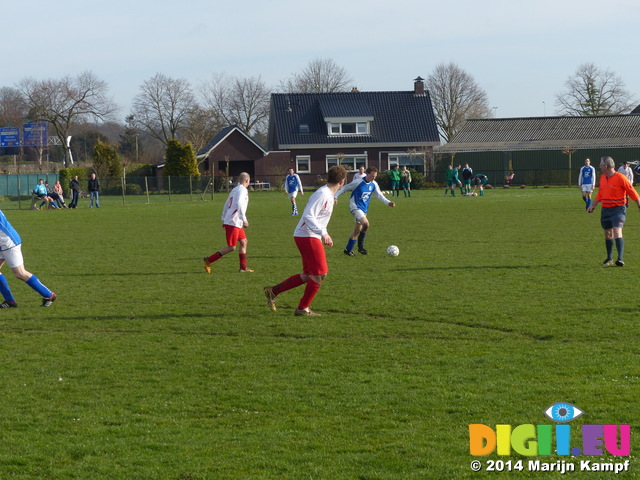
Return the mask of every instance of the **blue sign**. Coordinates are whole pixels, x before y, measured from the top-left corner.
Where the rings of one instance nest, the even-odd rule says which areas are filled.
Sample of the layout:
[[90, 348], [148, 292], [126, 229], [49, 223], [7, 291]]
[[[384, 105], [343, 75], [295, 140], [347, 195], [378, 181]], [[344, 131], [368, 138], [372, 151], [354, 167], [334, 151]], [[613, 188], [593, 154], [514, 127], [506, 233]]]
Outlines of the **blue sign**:
[[20, 129], [16, 127], [4, 127], [0, 129], [0, 147], [20, 147]]
[[47, 146], [47, 121], [39, 121], [37, 122], [28, 122], [23, 125], [23, 146]]

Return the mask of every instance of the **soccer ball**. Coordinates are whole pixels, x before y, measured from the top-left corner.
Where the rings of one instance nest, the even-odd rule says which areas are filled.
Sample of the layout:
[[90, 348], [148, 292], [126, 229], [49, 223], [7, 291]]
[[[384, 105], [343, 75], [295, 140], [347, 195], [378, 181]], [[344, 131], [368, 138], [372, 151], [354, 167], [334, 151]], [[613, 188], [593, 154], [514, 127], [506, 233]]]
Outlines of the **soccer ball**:
[[393, 245], [392, 245], [387, 248], [387, 255], [390, 257], [397, 257], [399, 254], [399, 249], [397, 246]]
[[477, 192], [474, 192], [470, 195], [474, 196], [478, 196]]

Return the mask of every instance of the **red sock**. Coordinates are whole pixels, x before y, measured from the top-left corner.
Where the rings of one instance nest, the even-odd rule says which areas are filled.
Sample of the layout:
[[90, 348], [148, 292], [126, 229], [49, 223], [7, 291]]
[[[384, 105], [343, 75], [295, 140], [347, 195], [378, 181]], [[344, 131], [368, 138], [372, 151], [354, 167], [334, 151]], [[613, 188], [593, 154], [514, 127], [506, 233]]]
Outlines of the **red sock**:
[[297, 274], [290, 277], [284, 281], [273, 287], [272, 288], [273, 293], [277, 295], [283, 292], [297, 287], [304, 284], [300, 275], [301, 274]]
[[240, 265], [240, 269], [242, 270], [246, 270], [247, 268], [247, 254], [239, 254]]
[[212, 263], [222, 258], [222, 255], [218, 252], [215, 253], [209, 257], [208, 256], [208, 260], [211, 264]]
[[312, 302], [314, 297], [320, 288], [320, 284], [316, 282], [309, 278], [303, 295], [298, 306], [300, 310], [308, 308]]

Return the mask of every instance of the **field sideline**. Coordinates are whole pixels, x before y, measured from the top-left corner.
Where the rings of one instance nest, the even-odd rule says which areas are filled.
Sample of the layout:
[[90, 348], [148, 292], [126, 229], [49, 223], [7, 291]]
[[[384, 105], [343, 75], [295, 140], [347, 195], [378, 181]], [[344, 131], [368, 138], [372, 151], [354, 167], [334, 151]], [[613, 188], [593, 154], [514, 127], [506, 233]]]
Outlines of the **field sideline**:
[[[353, 224], [344, 195], [336, 207], [328, 230], [336, 245], [328, 251], [330, 273], [311, 307], [323, 316], [311, 319], [292, 316], [303, 289], [286, 292], [278, 298], [278, 312], [270, 312], [261, 289], [300, 271], [300, 260], [291, 235], [296, 224], [284, 192], [250, 192], [248, 263], [254, 274], [239, 274], [236, 253], [215, 262], [211, 276], [204, 272], [201, 259], [225, 245], [219, 217], [226, 194], [216, 194], [214, 201], [123, 205], [120, 198], [101, 197], [103, 208], [90, 210], [87, 202], [75, 211], [18, 211], [5, 199], [0, 206], [22, 236], [25, 266], [60, 296], [52, 308], [41, 308], [38, 296], [4, 269], [20, 307], [0, 311], [3, 400], [0, 404], [0, 478], [219, 479], [468, 479], [494, 475], [470, 470], [468, 424], [553, 424], [542, 412], [553, 403], [567, 401], [586, 412], [570, 424], [576, 433], [582, 424], [632, 424], [631, 457], [532, 457], [544, 461], [631, 461], [631, 468], [616, 477], [640, 478], [637, 399], [640, 386], [636, 284], [640, 270], [640, 214], [633, 205], [627, 216], [625, 268], [600, 266], [606, 254], [598, 212], [588, 215], [576, 188], [488, 190], [483, 198], [443, 197], [440, 190], [416, 191], [393, 210], [372, 199], [367, 257], [346, 258], [342, 252]], [[499, 473], [502, 478], [558, 478], [558, 473], [525, 472]], [[399, 245], [400, 257], [390, 258], [384, 254], [388, 244]], [[605, 478], [591, 472], [569, 472], [569, 478]], [[488, 456], [479, 460], [529, 460], [514, 453], [511, 457]], [[309, 197], [299, 197], [300, 212]]]

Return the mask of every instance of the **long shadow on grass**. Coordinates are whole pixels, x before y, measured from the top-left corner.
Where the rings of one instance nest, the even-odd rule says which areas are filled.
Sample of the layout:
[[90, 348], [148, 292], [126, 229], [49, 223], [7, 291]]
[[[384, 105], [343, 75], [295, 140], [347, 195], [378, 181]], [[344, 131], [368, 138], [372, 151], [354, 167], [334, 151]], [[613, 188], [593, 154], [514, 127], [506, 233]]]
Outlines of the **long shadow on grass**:
[[439, 271], [458, 270], [481, 269], [508, 270], [531, 269], [545, 268], [557, 266], [557, 264], [541, 264], [539, 265], [486, 265], [460, 266], [438, 267], [427, 267], [405, 268], [401, 268], [389, 269], [398, 272], [417, 271]]
[[106, 274], [102, 273], [89, 273], [60, 274], [56, 273], [56, 277], [76, 277], [80, 276], [99, 277], [122, 276], [162, 276], [191, 275], [195, 274], [200, 275], [203, 273], [200, 271], [176, 272], [174, 271], [172, 272], [120, 272], [122, 273], [114, 272], [110, 272]]
[[343, 315], [347, 314], [377, 320], [402, 320], [410, 322], [420, 322], [458, 327], [471, 330], [483, 330], [490, 331], [495, 333], [513, 335], [538, 341], [546, 341], [553, 340], [554, 336], [551, 334], [537, 335], [505, 327], [493, 326], [480, 323], [467, 323], [459, 321], [453, 321], [440, 318], [427, 318], [420, 316], [404, 316], [400, 317], [371, 314], [367, 314], [360, 311], [351, 312], [340, 310], [326, 309], [325, 313], [332, 313], [338, 315]]

